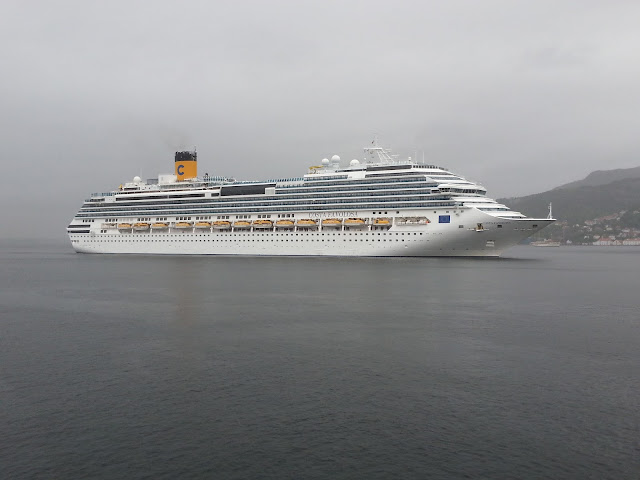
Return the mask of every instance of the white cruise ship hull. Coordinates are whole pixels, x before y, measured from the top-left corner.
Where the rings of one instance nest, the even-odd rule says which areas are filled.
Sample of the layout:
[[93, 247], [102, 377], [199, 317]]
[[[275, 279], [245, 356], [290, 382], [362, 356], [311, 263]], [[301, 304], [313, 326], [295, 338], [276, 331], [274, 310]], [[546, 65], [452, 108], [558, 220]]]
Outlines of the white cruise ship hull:
[[447, 224], [430, 223], [425, 225], [394, 225], [389, 228], [343, 229], [334, 228], [314, 231], [292, 231], [256, 229], [252, 231], [184, 230], [171, 229], [157, 233], [125, 233], [116, 231], [80, 233], [69, 233], [74, 250], [81, 253], [120, 254], [209, 255], [288, 256], [404, 256], [408, 257], [449, 256], [467, 256], [498, 257], [506, 250], [554, 221], [546, 219], [512, 219], [498, 218], [473, 209], [462, 210]]
[[550, 210], [548, 219], [529, 218], [487, 197], [484, 187], [469, 181], [443, 167], [399, 160], [375, 142], [363, 150], [372, 160], [352, 160], [347, 167], [340, 167], [340, 158], [336, 155], [310, 168], [308, 174], [300, 177], [261, 181], [238, 181], [226, 177], [196, 176], [197, 152], [175, 152], [175, 175], [164, 174], [144, 182], [138, 176], [113, 191], [93, 193], [84, 203], [67, 228], [73, 248], [82, 253], [121, 254], [293, 256], [481, 256], [494, 257], [553, 222]]

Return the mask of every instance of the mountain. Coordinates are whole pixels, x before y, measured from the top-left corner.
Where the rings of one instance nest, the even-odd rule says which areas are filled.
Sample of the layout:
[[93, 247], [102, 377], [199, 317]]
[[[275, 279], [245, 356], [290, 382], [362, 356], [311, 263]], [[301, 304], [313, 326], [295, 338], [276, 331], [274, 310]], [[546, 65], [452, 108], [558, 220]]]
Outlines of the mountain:
[[546, 217], [549, 203], [553, 203], [553, 215], [560, 221], [565, 221], [569, 224], [581, 224], [585, 221], [625, 210], [640, 208], [640, 167], [635, 168], [593, 172], [584, 179], [579, 181], [570, 183], [542, 193], [521, 197], [497, 199], [502, 203], [529, 216]]
[[616, 181], [633, 178], [640, 178], [640, 167], [636, 167], [634, 168], [607, 170], [600, 170], [592, 172], [588, 176], [581, 180], [575, 181], [555, 188], [557, 189], [567, 189], [585, 186], [595, 186], [606, 185]]

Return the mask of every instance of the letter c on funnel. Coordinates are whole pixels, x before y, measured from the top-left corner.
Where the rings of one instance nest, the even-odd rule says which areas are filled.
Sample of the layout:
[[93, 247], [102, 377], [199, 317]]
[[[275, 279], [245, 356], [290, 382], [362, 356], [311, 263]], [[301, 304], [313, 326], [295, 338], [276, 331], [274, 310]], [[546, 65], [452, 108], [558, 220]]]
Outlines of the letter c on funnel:
[[178, 166], [176, 170], [179, 176], [180, 174], [180, 176], [184, 175], [184, 172], [181, 170], [184, 168], [184, 164], [183, 166], [182, 164]]

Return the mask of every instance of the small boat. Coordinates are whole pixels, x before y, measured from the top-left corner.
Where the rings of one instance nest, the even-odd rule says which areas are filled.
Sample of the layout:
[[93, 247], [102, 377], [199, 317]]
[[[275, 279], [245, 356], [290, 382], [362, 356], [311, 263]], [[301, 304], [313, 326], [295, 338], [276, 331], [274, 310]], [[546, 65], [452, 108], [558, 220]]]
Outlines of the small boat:
[[188, 229], [193, 227], [193, 224], [190, 222], [176, 222], [175, 224], [175, 228], [180, 229]]
[[135, 223], [133, 226], [133, 230], [136, 231], [145, 231], [149, 230], [151, 224], [143, 222], [138, 222], [140, 223]]
[[294, 226], [294, 222], [291, 220], [280, 220], [276, 221], [276, 227], [279, 228], [293, 228]]
[[132, 227], [133, 226], [129, 223], [122, 223], [118, 224], [118, 229], [121, 230], [130, 230]]
[[364, 226], [365, 224], [365, 220], [361, 218], [348, 218], [344, 220], [344, 225], [347, 226]]
[[379, 225], [383, 226], [387, 225], [391, 225], [391, 223], [390, 219], [386, 218], [376, 218], [374, 221], [374, 225]]
[[195, 227], [195, 228], [200, 229], [210, 229], [211, 227], [211, 222], [201, 221], [200, 222], [196, 222]]
[[157, 223], [153, 223], [151, 226], [152, 229], [157, 230], [164, 230], [168, 228], [168, 223], [158, 222]]
[[239, 221], [235, 221], [233, 225], [234, 229], [245, 229], [250, 228], [251, 224], [250, 222], [243, 220]]
[[302, 227], [313, 227], [317, 225], [316, 221], [312, 219], [301, 219], [297, 220], [296, 225]]
[[425, 225], [430, 223], [429, 219], [426, 217], [397, 217], [396, 222], [396, 224], [401, 225]]
[[254, 220], [253, 223], [254, 228], [263, 229], [267, 229], [272, 227], [273, 223], [271, 220]]
[[213, 228], [218, 230], [229, 229], [231, 226], [231, 222], [227, 221], [214, 221], [212, 224]]
[[341, 219], [333, 218], [330, 218], [322, 220], [322, 226], [325, 227], [339, 227], [343, 224]]

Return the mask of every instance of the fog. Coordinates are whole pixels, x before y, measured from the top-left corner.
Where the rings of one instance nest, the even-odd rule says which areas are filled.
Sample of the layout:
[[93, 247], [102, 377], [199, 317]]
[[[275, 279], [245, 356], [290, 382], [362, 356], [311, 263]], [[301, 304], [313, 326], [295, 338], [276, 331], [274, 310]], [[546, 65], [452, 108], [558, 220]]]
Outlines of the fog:
[[338, 153], [346, 164], [378, 135], [380, 143], [399, 153], [444, 166], [487, 187], [490, 197], [513, 196], [539, 192], [585, 176], [592, 170], [638, 166], [640, 121], [639, 2], [628, 1], [359, 1], [108, 1], [4, 1], [0, 18], [0, 108], [2, 237], [62, 237], [70, 219], [90, 192], [111, 190], [136, 175], [148, 178], [173, 170], [173, 151], [197, 147], [200, 172], [248, 180], [300, 176], [324, 157]]

